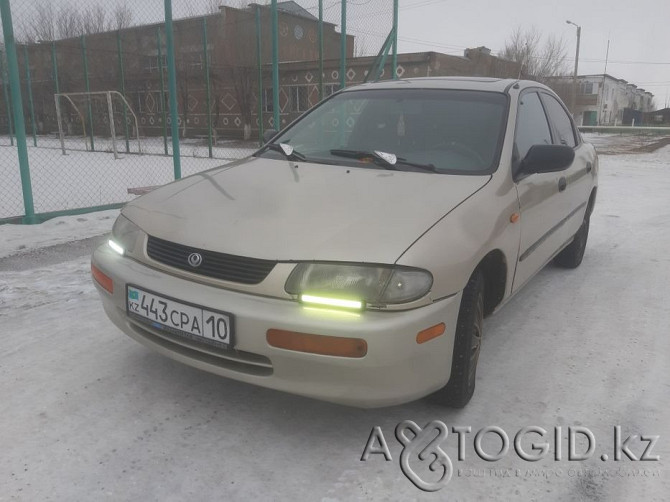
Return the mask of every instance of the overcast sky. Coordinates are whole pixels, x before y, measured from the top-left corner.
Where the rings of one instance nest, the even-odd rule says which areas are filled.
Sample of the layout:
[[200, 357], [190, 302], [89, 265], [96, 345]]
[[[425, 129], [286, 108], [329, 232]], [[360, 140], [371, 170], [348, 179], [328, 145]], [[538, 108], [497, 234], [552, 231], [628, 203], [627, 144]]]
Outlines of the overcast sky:
[[557, 1], [531, 0], [400, 0], [399, 46], [402, 51], [434, 50], [442, 52], [457, 53], [464, 47], [484, 45], [496, 52], [503, 48], [506, 39], [515, 27], [537, 26], [542, 32], [564, 38], [568, 48], [569, 66], [574, 67], [577, 28], [566, 23], [568, 19], [581, 26], [581, 38], [579, 64], [579, 74], [599, 74], [604, 72], [608, 38], [610, 43], [607, 73], [635, 84], [653, 93], [658, 107], [663, 107], [670, 88], [670, 0], [561, 0]]
[[[565, 23], [569, 19], [582, 27], [579, 74], [600, 74], [604, 72], [608, 39], [610, 43], [607, 73], [635, 84], [653, 93], [657, 107], [662, 108], [670, 98], [670, 0], [400, 0], [399, 52], [433, 51], [461, 55], [465, 48], [485, 45], [497, 54], [515, 28], [537, 27], [542, 33], [564, 39], [567, 47], [567, 63], [571, 71], [574, 66], [576, 28]], [[356, 36], [369, 53], [376, 53], [387, 35], [392, 23], [392, 0], [348, 0], [347, 31]], [[37, 2], [51, 2], [54, 6], [70, 5], [80, 9], [98, 3], [111, 10], [114, 4], [125, 2], [133, 10], [135, 23], [161, 21], [164, 0], [10, 0], [16, 23], [31, 16]], [[205, 13], [210, 5], [217, 3], [238, 7], [252, 2], [243, 0], [173, 0], [174, 18]], [[323, 0], [326, 20], [340, 25], [340, 0]], [[295, 0], [314, 14], [318, 14], [318, 0]], [[262, 5], [270, 0], [255, 0]]]

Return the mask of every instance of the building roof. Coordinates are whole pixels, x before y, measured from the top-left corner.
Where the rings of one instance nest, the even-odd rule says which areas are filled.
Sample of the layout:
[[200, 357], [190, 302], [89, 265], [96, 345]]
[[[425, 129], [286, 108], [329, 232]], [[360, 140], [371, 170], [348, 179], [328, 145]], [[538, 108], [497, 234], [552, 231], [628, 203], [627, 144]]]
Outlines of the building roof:
[[288, 1], [277, 2], [277, 10], [281, 12], [305, 18], [314, 21], [318, 21], [318, 18], [316, 17], [307, 10], [294, 1], [290, 0]]
[[[653, 98], [654, 94], [639, 87], [635, 84], [629, 82], [623, 79], [617, 78], [609, 74], [588, 74], [586, 75], [578, 75], [577, 78], [578, 80], [583, 79], [596, 79], [601, 80], [604, 78], [608, 78], [625, 86], [630, 89], [634, 89], [641, 93], [648, 94]], [[549, 80], [571, 80], [574, 78], [568, 75], [559, 76], [549, 77]]]

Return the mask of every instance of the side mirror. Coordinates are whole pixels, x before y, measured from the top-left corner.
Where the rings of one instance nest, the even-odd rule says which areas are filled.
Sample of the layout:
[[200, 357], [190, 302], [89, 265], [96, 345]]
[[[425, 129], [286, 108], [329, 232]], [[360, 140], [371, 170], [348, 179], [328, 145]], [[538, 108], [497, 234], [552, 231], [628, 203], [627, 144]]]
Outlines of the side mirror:
[[526, 156], [521, 162], [519, 170], [526, 174], [555, 172], [564, 170], [572, 164], [575, 156], [574, 150], [570, 147], [565, 145], [533, 145], [529, 150]]
[[264, 131], [263, 136], [263, 143], [265, 144], [269, 142], [278, 132], [276, 129], [268, 129]]

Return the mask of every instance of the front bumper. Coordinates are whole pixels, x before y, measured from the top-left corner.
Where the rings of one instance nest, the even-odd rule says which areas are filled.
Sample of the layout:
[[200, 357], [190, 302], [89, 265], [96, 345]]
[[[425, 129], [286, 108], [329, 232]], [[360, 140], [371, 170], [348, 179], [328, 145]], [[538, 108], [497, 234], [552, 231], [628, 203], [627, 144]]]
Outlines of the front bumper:
[[[93, 253], [92, 263], [114, 281], [114, 293], [110, 294], [94, 281], [101, 297], [105, 311], [114, 324], [133, 339], [162, 354], [199, 369], [244, 382], [340, 404], [370, 408], [409, 402], [424, 396], [444, 386], [450, 375], [454, 336], [461, 294], [413, 310], [388, 312], [368, 311], [354, 313], [305, 308], [297, 302], [242, 293], [193, 282], [152, 268], [114, 252], [105, 243]], [[224, 350], [191, 341], [136, 322], [126, 315], [126, 283], [195, 304], [231, 313], [235, 318], [235, 350]], [[367, 355], [361, 358], [334, 357], [293, 351], [270, 346], [265, 338], [269, 328], [322, 335], [362, 338], [368, 343]], [[443, 335], [422, 344], [416, 342], [417, 333], [443, 321], [447, 329]]]

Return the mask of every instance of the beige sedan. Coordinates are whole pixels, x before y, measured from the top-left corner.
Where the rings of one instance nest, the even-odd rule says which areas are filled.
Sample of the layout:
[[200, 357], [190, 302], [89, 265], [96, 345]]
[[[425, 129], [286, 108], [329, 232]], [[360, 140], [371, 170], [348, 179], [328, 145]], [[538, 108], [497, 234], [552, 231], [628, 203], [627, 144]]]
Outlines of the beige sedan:
[[484, 316], [494, 312], [550, 260], [563, 267], [577, 267], [582, 261], [596, 194], [598, 164], [594, 148], [583, 141], [564, 105], [552, 91], [536, 82], [469, 78], [430, 78], [362, 85], [334, 94], [270, 140], [252, 157], [179, 180], [126, 204], [108, 242], [93, 253], [92, 274], [108, 317], [126, 334], [155, 351], [205, 371], [257, 385], [347, 405], [377, 407], [410, 401], [430, 394], [448, 406], [463, 407], [473, 396]]

